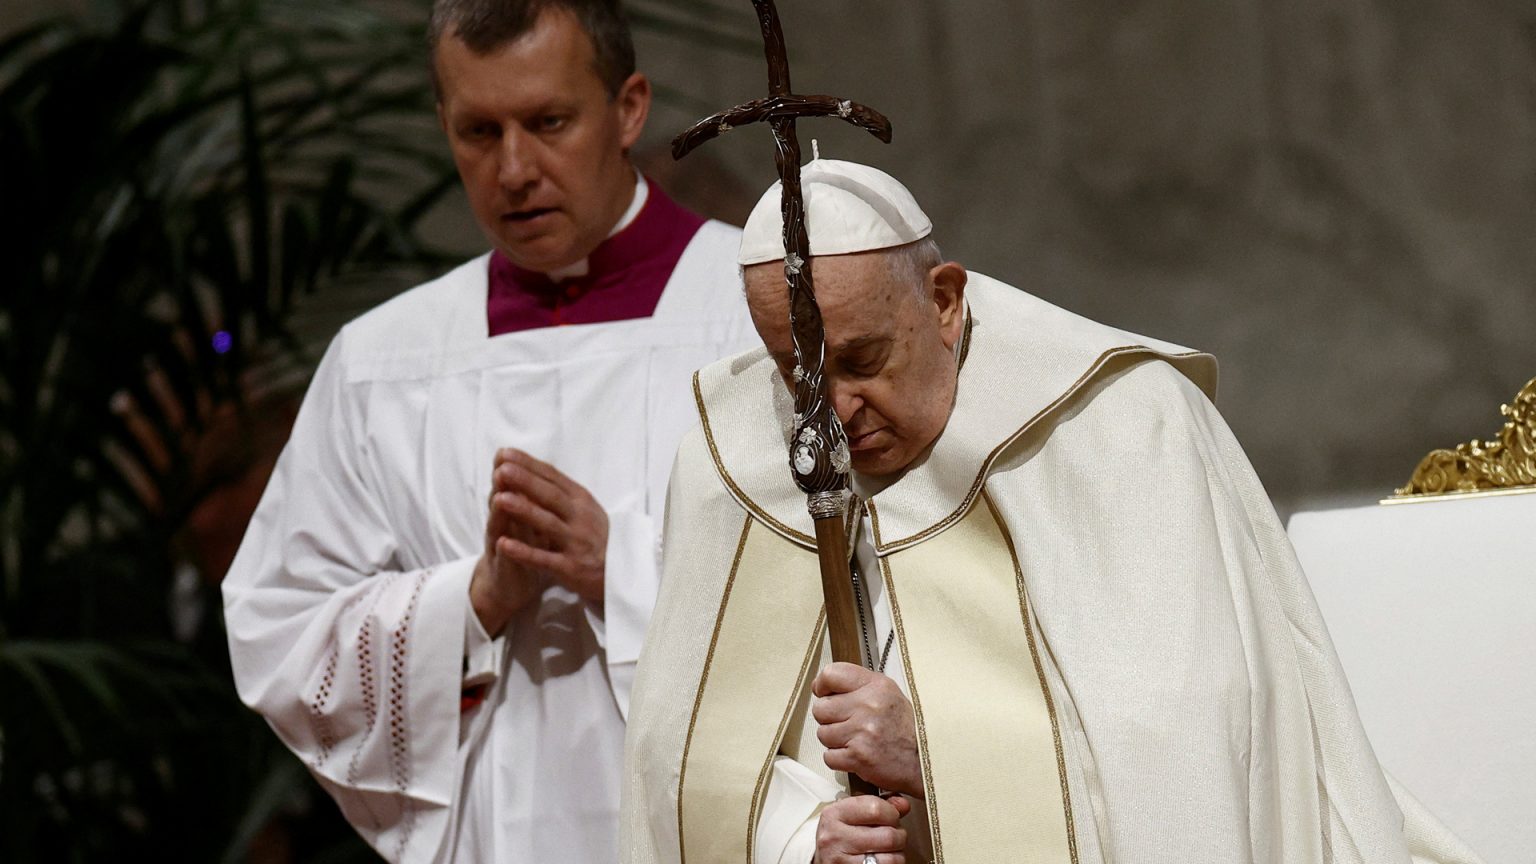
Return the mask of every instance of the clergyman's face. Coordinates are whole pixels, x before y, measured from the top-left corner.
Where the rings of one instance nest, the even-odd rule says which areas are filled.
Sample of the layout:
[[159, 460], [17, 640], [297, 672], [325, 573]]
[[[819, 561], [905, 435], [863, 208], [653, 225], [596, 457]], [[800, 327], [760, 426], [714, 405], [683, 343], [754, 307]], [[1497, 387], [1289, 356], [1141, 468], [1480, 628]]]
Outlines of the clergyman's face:
[[[955, 262], [944, 263], [921, 275], [911, 271], [902, 258], [884, 251], [814, 258], [812, 273], [826, 333], [826, 380], [833, 406], [847, 433], [854, 471], [873, 477], [887, 476], [906, 468], [936, 440], [945, 427], [954, 402], [957, 369], [954, 348], [964, 329], [962, 296], [967, 272]], [[789, 387], [795, 362], [788, 315], [788, 296], [781, 262], [747, 266], [744, 276], [753, 323]]]
[[645, 77], [636, 72], [611, 96], [596, 70], [593, 44], [572, 13], [552, 8], [542, 13], [530, 32], [486, 54], [478, 54], [453, 33], [443, 36], [433, 57], [440, 88], [438, 113], [477, 222], [496, 248], [515, 264], [543, 273], [580, 261], [605, 239], [631, 201], [636, 180], [626, 153], [640, 135], [649, 106], [650, 90]]

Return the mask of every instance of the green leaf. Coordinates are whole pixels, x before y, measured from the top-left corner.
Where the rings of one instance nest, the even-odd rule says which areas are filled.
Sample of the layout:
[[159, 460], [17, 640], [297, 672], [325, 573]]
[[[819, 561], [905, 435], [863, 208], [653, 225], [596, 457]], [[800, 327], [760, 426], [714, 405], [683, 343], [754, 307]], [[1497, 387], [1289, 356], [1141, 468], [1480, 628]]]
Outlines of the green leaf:
[[13, 33], [0, 41], [0, 74], [4, 73], [5, 65], [14, 57], [37, 43], [46, 41], [50, 37], [61, 35], [70, 28], [66, 20], [55, 18], [41, 22]]
[[21, 651], [25, 659], [36, 664], [55, 667], [75, 680], [95, 700], [100, 710], [117, 719], [124, 715], [123, 703], [101, 667], [102, 652], [107, 647], [85, 643], [61, 642], [31, 642], [27, 643], [13, 643], [13, 647]]
[[284, 316], [291, 311], [295, 294], [302, 284], [306, 290], [314, 284], [314, 269], [311, 251], [318, 225], [309, 215], [308, 211], [294, 203], [290, 202], [284, 207], [281, 226], [282, 238], [279, 314]]
[[247, 72], [242, 67], [240, 101], [242, 124], [242, 159], [245, 169], [245, 195], [247, 226], [250, 237], [247, 247], [251, 276], [249, 298], [259, 326], [265, 327], [271, 324], [269, 298], [271, 287], [271, 224], [270, 191], [267, 184], [267, 172], [255, 93]]
[[35, 701], [45, 710], [70, 754], [78, 757], [84, 749], [76, 726], [61, 702], [58, 692], [39, 667], [35, 660], [27, 656], [25, 650], [18, 651], [17, 646], [22, 643], [11, 642], [0, 645], [0, 667], [8, 666], [14, 669], [31, 687], [30, 693], [9, 697], [28, 702]]
[[292, 796], [294, 788], [305, 778], [301, 763], [285, 752], [274, 760], [249, 799], [246, 809], [239, 821], [229, 844], [220, 859], [223, 864], [238, 864], [247, 860], [252, 842], [260, 831], [270, 823], [273, 817]]

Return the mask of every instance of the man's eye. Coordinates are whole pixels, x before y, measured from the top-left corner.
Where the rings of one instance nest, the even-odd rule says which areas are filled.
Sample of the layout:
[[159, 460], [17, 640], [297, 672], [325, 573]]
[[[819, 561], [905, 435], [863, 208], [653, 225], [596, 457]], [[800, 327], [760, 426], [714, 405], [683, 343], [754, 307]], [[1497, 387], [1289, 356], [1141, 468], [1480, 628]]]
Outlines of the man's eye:
[[542, 132], [551, 132], [561, 130], [566, 124], [567, 120], [564, 116], [556, 115], [546, 115], [539, 118], [536, 123], [537, 129]]
[[461, 129], [461, 136], [467, 140], [476, 141], [482, 141], [494, 139], [500, 133], [495, 124], [487, 123], [473, 123]]

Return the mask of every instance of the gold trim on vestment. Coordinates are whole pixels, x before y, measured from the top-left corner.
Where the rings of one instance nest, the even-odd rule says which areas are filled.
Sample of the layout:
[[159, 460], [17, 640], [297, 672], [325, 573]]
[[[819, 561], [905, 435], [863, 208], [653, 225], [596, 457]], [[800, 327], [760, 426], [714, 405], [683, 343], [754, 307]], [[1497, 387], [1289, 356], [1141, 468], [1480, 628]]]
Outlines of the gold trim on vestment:
[[772, 763], [809, 669], [815, 664], [823, 617], [816, 556], [747, 515], [735, 563], [725, 586], [699, 682], [680, 765], [677, 798], [679, 844], [687, 858], [702, 863], [750, 861], [757, 822]]
[[913, 706], [920, 761], [923, 774], [924, 792], [924, 802], [927, 812], [929, 831], [934, 853], [934, 864], [943, 864], [943, 848], [941, 840], [939, 813], [937, 807], [937, 794], [932, 783], [933, 772], [931, 767], [920, 694], [912, 673], [912, 665], [908, 650], [898, 599], [894, 591], [890, 590], [891, 582], [889, 558], [878, 558], [891, 607], [893, 627], [897, 633], [897, 640], [903, 662], [903, 672], [906, 679], [909, 700]]
[[[875, 496], [878, 511], [871, 537], [880, 556], [948, 527], [972, 505], [979, 481], [1032, 429], [1055, 420], [1081, 402], [1076, 393], [1129, 367], [1125, 359], [1161, 358], [1215, 399], [1215, 358], [1182, 347], [1140, 337], [1086, 320], [976, 272], [967, 285], [966, 334], [956, 349], [965, 357], [955, 404], [943, 433], [920, 464]], [[695, 377], [694, 388], [716, 470], [729, 494], [770, 528], [800, 546], [814, 548], [809, 519], [792, 483], [783, 483], [782, 444], [792, 408], [770, 358], [760, 349], [708, 366]]]
[[697, 689], [680, 762], [677, 795], [679, 851], [680, 864], [686, 864], [686, 849], [684, 841], [683, 791], [689, 754], [709, 672], [719, 638], [721, 624], [746, 544], [753, 518], [748, 514], [744, 519], [744, 523], [723, 592], [721, 602], [704, 662], [699, 685]]
[[[792, 528], [774, 517], [767, 509], [760, 506], [737, 484], [724, 464], [717, 447], [701, 388], [699, 371], [695, 371], [692, 378], [692, 387], [703, 432], [715, 469], [730, 493], [741, 505], [771, 528], [810, 549], [815, 550], [815, 540], [813, 536]], [[970, 350], [975, 319], [967, 306], [965, 325], [963, 329], [956, 370], [963, 369]], [[849, 512], [845, 531], [851, 538], [853, 519], [852, 508], [847, 508]]]
[[814, 662], [820, 657], [820, 648], [824, 637], [825, 610], [819, 615], [802, 664], [795, 697], [788, 701], [776, 735], [774, 748], [768, 752], [754, 792], [748, 823], [747, 846], [749, 853], [755, 849], [755, 832], [761, 817], [762, 797], [767, 787], [774, 763], [792, 717], [798, 705], [800, 693]]
[[1036, 643], [1021, 569], [1008, 529], [986, 496], [987, 508], [973, 507], [949, 531], [880, 558], [900, 643], [916, 724], [935, 861], [1022, 861], [1076, 864], [1077, 852], [1059, 723]]
[[1050, 718], [1059, 774], [1062, 800], [1071, 862], [1075, 864], [1079, 861], [1064, 748], [1061, 736], [1059, 718], [1045, 673], [1035, 637], [1034, 618], [1027, 599], [1028, 593], [1014, 541], [989, 494], [983, 493], [982, 498], [1001, 531], [1014, 564], [1021, 616], [1025, 626], [1032, 658]]
[[737, 485], [724, 465], [715, 442], [708, 414], [699, 383], [699, 371], [694, 371], [692, 382], [697, 408], [706, 442], [718, 474], [734, 498], [753, 515], [775, 530], [811, 549], [815, 549], [815, 541], [813, 536], [795, 530], [776, 519], [764, 509], [760, 507]]
[[[1021, 569], [1012, 539], [988, 496], [986, 508], [975, 508], [950, 531], [880, 559], [913, 709], [934, 861], [1026, 860], [1046, 864], [1075, 864], [1076, 845], [1060, 726], [1044, 670]], [[721, 599], [696, 693], [678, 773], [677, 812], [680, 848], [686, 860], [703, 863], [750, 861], [775, 755], [782, 752], [784, 735], [807, 695], [804, 685], [816, 666], [824, 621], [815, 556], [748, 515]]]
[[[1179, 354], [1162, 354], [1144, 346], [1122, 346], [1102, 352], [1068, 389], [1011, 433], [990, 451], [978, 469], [970, 489], [951, 513], [922, 531], [908, 537], [888, 542], [883, 540], [876, 496], [866, 502], [871, 521], [872, 541], [877, 554], [885, 555], [922, 541], [948, 528], [964, 516], [973, 504], [994, 462], [1011, 446], [1043, 419], [1071, 400], [1082, 386], [1104, 371], [1115, 359], [1136, 358], [1138, 363], [1156, 360], [1174, 361], [1206, 356], [1201, 352], [1191, 351]], [[692, 383], [697, 409], [708, 448], [717, 473], [734, 499], [766, 525], [809, 550], [815, 550], [814, 537], [784, 524], [753, 499], [736, 483], [718, 451], [700, 384], [699, 372], [694, 372]], [[968, 337], [964, 343], [967, 350], [971, 341]]]
[[[1139, 362], [1155, 360], [1174, 360], [1205, 356], [1202, 352], [1193, 351], [1182, 354], [1160, 354], [1144, 346], [1121, 346], [1103, 352], [1072, 385], [1053, 401], [1034, 415], [993, 449], [980, 465], [969, 491], [954, 511], [929, 527], [911, 536], [886, 543], [881, 538], [877, 502], [872, 498], [868, 503], [874, 546], [878, 554], [884, 555], [907, 547], [945, 530], [960, 520], [969, 511], [982, 487], [992, 465], [1003, 453], [1041, 420], [1071, 400], [1082, 386], [1100, 373], [1115, 359], [1145, 355]], [[726, 471], [717, 458], [717, 467], [723, 475]]]

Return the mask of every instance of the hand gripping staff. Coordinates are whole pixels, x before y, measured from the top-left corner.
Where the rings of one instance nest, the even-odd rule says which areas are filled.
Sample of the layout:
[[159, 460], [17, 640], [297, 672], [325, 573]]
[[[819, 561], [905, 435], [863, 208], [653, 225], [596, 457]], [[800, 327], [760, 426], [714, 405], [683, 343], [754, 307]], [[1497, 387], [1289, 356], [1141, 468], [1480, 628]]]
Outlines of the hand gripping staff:
[[[884, 143], [891, 141], [891, 124], [881, 113], [860, 104], [830, 96], [792, 94], [784, 38], [773, 0], [753, 0], [764, 41], [769, 75], [770, 95], [706, 117], [672, 141], [673, 157], [679, 160], [704, 142], [744, 125], [767, 121], [774, 136], [776, 165], [782, 185], [784, 272], [788, 291], [795, 358], [795, 419], [788, 459], [794, 481], [808, 497], [808, 509], [814, 520], [828, 633], [834, 661], [860, 664], [862, 659], [844, 521], [845, 499], [850, 460], [846, 436], [829, 398], [824, 375], [825, 347], [822, 317], [815, 297], [800, 175], [800, 149], [796, 134], [797, 117], [838, 117], [870, 132]], [[853, 794], [877, 794], [874, 786], [852, 774], [848, 775]]]

